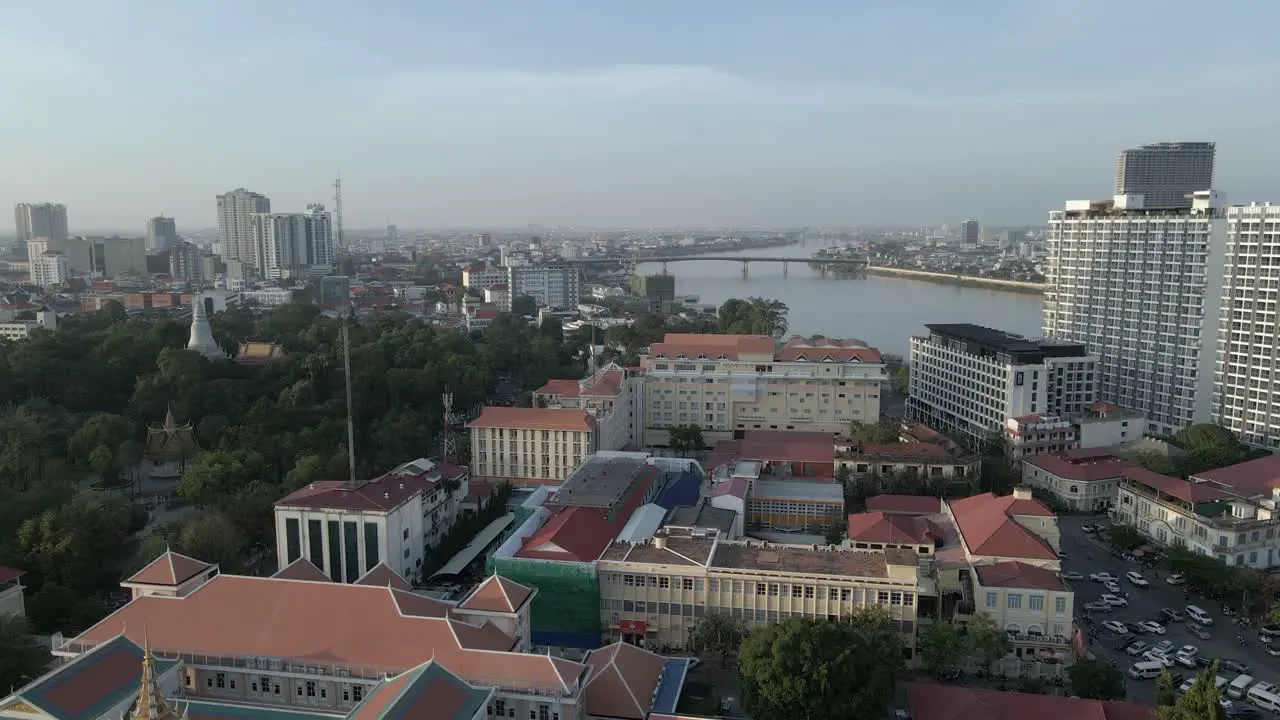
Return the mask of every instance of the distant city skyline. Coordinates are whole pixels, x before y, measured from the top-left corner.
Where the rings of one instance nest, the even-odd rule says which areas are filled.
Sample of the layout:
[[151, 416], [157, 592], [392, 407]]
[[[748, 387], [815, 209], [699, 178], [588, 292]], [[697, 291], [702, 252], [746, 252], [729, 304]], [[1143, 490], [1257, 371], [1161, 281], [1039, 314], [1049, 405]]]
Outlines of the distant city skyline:
[[[1280, 5], [1250, 5], [1248, 22], [1186, 26], [1204, 8], [1188, 2], [1065, 5], [1004, 1], [981, 5], [808, 2], [800, 6], [716, 0], [615, 5], [573, 0], [362, 4], [315, 0], [304, 13], [289, 5], [203, 0], [177, 4], [143, 0], [126, 9], [70, 0], [55, 7], [20, 3], [0, 10], [0, 67], [12, 68], [0, 85], [0, 103], [25, 110], [0, 116], [0, 133], [12, 140], [0, 204], [65, 203], [71, 231], [139, 228], [159, 213], [176, 219], [178, 230], [216, 227], [214, 197], [236, 187], [252, 187], [286, 208], [331, 201], [333, 178], [341, 171], [348, 228], [550, 227], [748, 227], [953, 225], [973, 217], [984, 226], [1038, 224], [1065, 199], [1109, 197], [1107, 177], [1120, 150], [1158, 142], [1217, 142], [1216, 184], [1230, 202], [1280, 201], [1280, 178], [1272, 169], [1280, 139], [1268, 131], [1280, 97], [1256, 90], [1280, 72], [1267, 31], [1280, 17]], [[244, 17], [253, 17], [254, 33], [243, 33]]]

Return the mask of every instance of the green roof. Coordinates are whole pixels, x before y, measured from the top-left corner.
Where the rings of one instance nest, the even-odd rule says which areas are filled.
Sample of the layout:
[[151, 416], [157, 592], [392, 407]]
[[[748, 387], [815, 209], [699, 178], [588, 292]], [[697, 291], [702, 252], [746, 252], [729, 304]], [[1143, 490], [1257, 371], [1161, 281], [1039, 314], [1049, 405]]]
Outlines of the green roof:
[[[94, 720], [139, 691], [142, 672], [143, 649], [124, 636], [119, 636], [85, 653], [19, 692], [21, 698], [59, 720]], [[158, 677], [175, 666], [177, 662], [156, 659], [155, 670]]]

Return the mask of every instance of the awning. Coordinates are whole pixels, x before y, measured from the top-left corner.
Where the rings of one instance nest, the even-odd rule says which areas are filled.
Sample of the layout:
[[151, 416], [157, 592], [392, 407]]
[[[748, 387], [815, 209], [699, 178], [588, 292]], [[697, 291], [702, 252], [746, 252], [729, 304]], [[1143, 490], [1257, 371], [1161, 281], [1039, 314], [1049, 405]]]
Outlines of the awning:
[[430, 578], [446, 575], [456, 575], [464, 571], [485, 549], [488, 545], [496, 540], [515, 519], [514, 514], [508, 514], [493, 521], [474, 537], [466, 547], [454, 555], [447, 564], [432, 574]]

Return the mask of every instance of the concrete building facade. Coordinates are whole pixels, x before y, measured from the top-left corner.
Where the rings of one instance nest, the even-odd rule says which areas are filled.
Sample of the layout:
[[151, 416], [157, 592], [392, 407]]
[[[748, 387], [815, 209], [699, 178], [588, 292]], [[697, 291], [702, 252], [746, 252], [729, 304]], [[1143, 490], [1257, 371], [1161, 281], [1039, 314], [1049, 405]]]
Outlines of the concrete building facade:
[[1117, 159], [1114, 195], [1143, 195], [1147, 208], [1186, 208], [1191, 206], [1190, 194], [1212, 188], [1215, 158], [1215, 144], [1207, 142], [1172, 142], [1151, 144], [1121, 151]]
[[52, 243], [54, 247], [41, 250], [58, 249], [60, 243], [68, 238], [67, 210], [65, 205], [52, 203], [20, 203], [15, 206], [15, 226], [18, 242], [25, 244], [37, 239], [42, 238]]
[[252, 218], [255, 213], [271, 213], [270, 201], [265, 195], [240, 188], [217, 196], [216, 198], [218, 225], [218, 250], [223, 259], [239, 261], [249, 268], [256, 270], [258, 258], [254, 236]]
[[522, 408], [489, 406], [469, 426], [471, 433], [474, 477], [488, 481], [500, 480], [521, 486], [555, 484], [564, 480], [589, 456], [598, 450], [598, 432], [595, 420], [589, 411], [579, 408]]
[[524, 296], [532, 297], [539, 307], [562, 308], [577, 308], [581, 293], [578, 269], [573, 266], [514, 266], [507, 268], [508, 295], [503, 310], [510, 312], [512, 299]]
[[59, 287], [70, 277], [70, 266], [65, 253], [50, 250], [30, 259], [30, 276], [33, 284], [44, 288]]
[[148, 219], [146, 230], [146, 251], [154, 253], [169, 249], [181, 240], [176, 232], [176, 223], [173, 218], [158, 216]]

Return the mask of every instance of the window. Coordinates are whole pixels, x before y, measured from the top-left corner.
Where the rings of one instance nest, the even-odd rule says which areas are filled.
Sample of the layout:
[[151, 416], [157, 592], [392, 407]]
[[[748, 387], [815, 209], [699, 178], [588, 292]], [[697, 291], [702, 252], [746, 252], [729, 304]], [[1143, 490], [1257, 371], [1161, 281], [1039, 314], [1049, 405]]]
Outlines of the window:
[[797, 585], [792, 587], [792, 598], [801, 598], [803, 594], [804, 588], [801, 586]]
[[352, 687], [353, 698], [356, 702], [360, 702], [363, 697], [363, 686], [356, 685]]
[[877, 604], [884, 605], [888, 604], [889, 600], [889, 591], [883, 590], [877, 592]]
[[1066, 611], [1066, 597], [1055, 597], [1055, 612], [1058, 614], [1064, 614]]
[[305, 683], [306, 697], [315, 697], [317, 688], [315, 681], [306, 681]]
[[666, 577], [658, 577], [658, 588], [666, 589], [670, 587], [670, 578]]
[[344, 582], [341, 570], [342, 562], [340, 528], [340, 523], [334, 519], [326, 522], [328, 539], [329, 576], [335, 582]]
[[365, 568], [371, 569], [380, 563], [378, 525], [373, 522], [364, 522], [365, 544]]
[[903, 606], [914, 606], [914, 593], [908, 592], [903, 592]]
[[756, 595], [761, 596], [766, 595], [766, 584], [762, 583], [756, 583]]
[[215, 683], [217, 688], [226, 688], [226, 677], [224, 673], [216, 673], [215, 678]]
[[694, 586], [693, 579], [691, 578], [682, 578], [682, 588], [685, 590], [693, 590]]
[[312, 519], [308, 521], [308, 538], [309, 547], [308, 560], [318, 568], [324, 569], [324, 557], [323, 525], [321, 520]]
[[890, 604], [896, 606], [902, 604], [902, 593], [898, 591], [894, 591], [890, 593]]
[[1032, 595], [1028, 597], [1028, 609], [1034, 611], [1044, 610], [1044, 596], [1040, 595]]
[[1007, 595], [1007, 607], [1010, 609], [1020, 609], [1022, 605], [1022, 598], [1021, 594], [1011, 593]]
[[634, 576], [626, 573], [623, 577], [623, 582], [624, 586], [635, 586], [635, 580]]
[[296, 518], [286, 518], [286, 527], [287, 563], [291, 563], [301, 557], [300, 533], [299, 520]]
[[997, 592], [988, 592], [987, 597], [986, 604], [988, 608], [997, 608]]
[[815, 588], [812, 586], [805, 586], [804, 589], [804, 598], [811, 599], [815, 597]]

